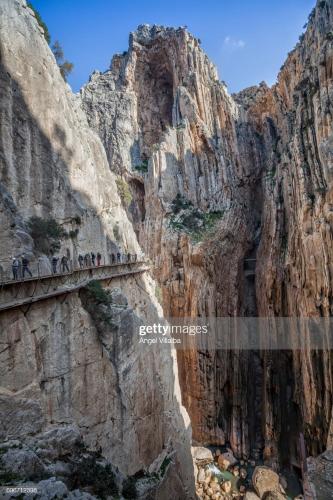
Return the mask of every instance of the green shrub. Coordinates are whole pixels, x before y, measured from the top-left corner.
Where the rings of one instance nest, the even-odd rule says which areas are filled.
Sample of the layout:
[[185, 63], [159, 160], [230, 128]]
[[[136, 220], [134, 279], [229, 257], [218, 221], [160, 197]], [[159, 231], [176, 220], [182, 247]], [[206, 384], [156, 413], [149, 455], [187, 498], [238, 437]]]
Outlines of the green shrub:
[[171, 462], [171, 458], [168, 456], [166, 456], [163, 461], [160, 467], [160, 471], [159, 471], [162, 478], [165, 474], [166, 470], [168, 466]]
[[194, 242], [198, 242], [201, 241], [211, 234], [216, 224], [223, 216], [224, 212], [219, 210], [217, 211], [203, 212], [196, 208], [193, 208], [192, 204], [190, 204], [188, 209], [181, 209], [179, 214], [179, 206], [175, 205], [176, 213], [170, 217], [169, 225], [172, 229], [189, 234]]
[[116, 182], [118, 193], [121, 199], [125, 206], [129, 206], [132, 200], [132, 196], [129, 187], [127, 183], [123, 178], [119, 177], [116, 180]]
[[101, 285], [99, 281], [93, 280], [84, 287], [80, 289], [80, 298], [84, 308], [89, 312], [95, 324], [98, 335], [102, 338], [106, 330], [110, 328], [113, 332], [118, 329], [117, 315], [111, 306], [112, 300], [110, 292], [104, 289]]
[[125, 499], [133, 499], [137, 498], [136, 480], [132, 477], [129, 477], [124, 481], [122, 490], [122, 494]]
[[276, 174], [276, 165], [273, 165], [271, 169], [271, 170], [268, 171], [266, 175], [266, 178], [272, 180], [275, 178]]
[[70, 230], [68, 234], [71, 239], [73, 239], [77, 238], [79, 231], [77, 228], [74, 230]]
[[57, 251], [59, 251], [61, 245], [60, 240], [68, 236], [65, 230], [58, 224], [56, 220], [52, 218], [44, 219], [40, 217], [36, 216], [32, 216], [28, 221], [28, 226], [31, 236], [33, 239], [36, 250], [42, 253], [49, 254], [53, 254]]
[[100, 282], [96, 280], [92, 280], [91, 282], [87, 284], [86, 288], [88, 292], [88, 293], [95, 302], [103, 304], [110, 304], [111, 302], [110, 294], [103, 288]]
[[216, 210], [218, 211], [213, 211], [205, 213], [204, 216], [204, 224], [207, 229], [210, 229], [214, 227], [217, 221], [218, 222], [222, 217], [224, 212], [220, 210]]
[[43, 29], [45, 39], [49, 45], [51, 40], [51, 39], [49, 31], [47, 26], [43, 20], [42, 19], [39, 13], [34, 7], [31, 2], [28, 1], [27, 4], [28, 7], [33, 10], [34, 13], [37, 21], [40, 27]]
[[134, 169], [140, 172], [145, 173], [148, 171], [148, 160], [143, 160], [141, 164], [135, 166]]
[[77, 463], [75, 469], [75, 482], [77, 487], [83, 487], [90, 486], [92, 489], [94, 494], [96, 494], [103, 500], [112, 495], [119, 495], [114, 472], [109, 464], [104, 465], [97, 462], [95, 457], [90, 456], [84, 458]]
[[183, 209], [187, 209], [193, 206], [192, 202], [188, 200], [182, 195], [179, 192], [173, 201], [172, 200], [171, 207], [174, 214], [180, 213], [179, 212]]
[[81, 218], [80, 216], [76, 216], [73, 218], [73, 223], [74, 221], [77, 225], [81, 225]]
[[11, 472], [6, 472], [8, 471], [1, 470], [0, 473], [0, 486], [2, 486], [14, 484], [21, 478], [15, 474]]

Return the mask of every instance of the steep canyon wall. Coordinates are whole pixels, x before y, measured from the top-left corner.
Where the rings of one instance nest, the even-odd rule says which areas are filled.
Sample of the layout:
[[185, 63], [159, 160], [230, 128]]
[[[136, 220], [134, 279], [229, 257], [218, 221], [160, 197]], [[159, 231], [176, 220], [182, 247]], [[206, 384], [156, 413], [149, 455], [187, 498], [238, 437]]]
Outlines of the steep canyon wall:
[[[171, 317], [238, 316], [331, 316], [331, 199], [332, 127], [332, 5], [330, 1], [318, 2], [310, 16], [307, 28], [281, 70], [277, 84], [270, 88], [263, 83], [231, 97], [197, 40], [184, 28], [175, 29], [144, 25], [131, 35], [128, 52], [113, 57], [110, 70], [103, 73], [95, 72], [81, 92], [81, 98], [91, 127], [101, 136], [111, 169], [125, 180], [134, 196], [127, 210], [141, 244], [155, 264], [155, 276], [161, 286], [164, 313]], [[332, 365], [330, 351], [301, 353], [197, 352], [178, 352], [183, 401], [190, 414], [195, 441], [216, 445], [228, 441], [239, 455], [262, 454], [269, 461], [297, 460], [296, 442], [299, 432], [305, 432], [309, 452], [318, 453], [331, 444], [330, 428], [332, 415]], [[295, 428], [286, 430], [285, 421], [295, 421]], [[290, 443], [285, 450], [285, 431]]]
[[[45, 431], [75, 426], [89, 449], [98, 450], [126, 475], [135, 473], [168, 455], [173, 457], [167, 477], [160, 488], [159, 497], [172, 493], [177, 497], [190, 496], [194, 484], [190, 451], [191, 433], [188, 417], [181, 404], [176, 359], [171, 349], [140, 351], [137, 346], [135, 333], [140, 323], [158, 321], [162, 316], [162, 310], [155, 297], [153, 280], [146, 275], [113, 281], [110, 287], [126, 298], [126, 304], [114, 305], [119, 320], [118, 328], [105, 324], [102, 334], [98, 329], [97, 321], [81, 294], [76, 293], [34, 304], [29, 308], [0, 313], [1, 354], [1, 438], [27, 442]], [[33, 266], [39, 257], [47, 267], [48, 259], [36, 251], [27, 222], [30, 217], [53, 218], [67, 231], [74, 230], [74, 237], [61, 240], [60, 255], [67, 253], [76, 262], [78, 254], [100, 251], [105, 259], [116, 250], [139, 253], [140, 249], [135, 233], [118, 196], [115, 174], [110, 169], [102, 142], [89, 127], [79, 99], [64, 81], [33, 13], [23, 0], [3, 0], [0, 6], [0, 103], [1, 121], [0, 142], [1, 188], [0, 211], [1, 236], [0, 241], [1, 255], [9, 260], [0, 262], [2, 267], [9, 266], [11, 256], [26, 253]]]

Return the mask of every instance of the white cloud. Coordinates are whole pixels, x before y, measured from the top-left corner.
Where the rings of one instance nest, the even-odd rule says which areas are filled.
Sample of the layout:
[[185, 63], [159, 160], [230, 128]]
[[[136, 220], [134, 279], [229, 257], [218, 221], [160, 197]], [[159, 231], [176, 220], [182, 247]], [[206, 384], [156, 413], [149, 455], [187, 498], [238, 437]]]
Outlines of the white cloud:
[[232, 49], [241, 49], [245, 47], [245, 42], [241, 39], [236, 39], [230, 36], [226, 36], [224, 40], [224, 46], [225, 46]]

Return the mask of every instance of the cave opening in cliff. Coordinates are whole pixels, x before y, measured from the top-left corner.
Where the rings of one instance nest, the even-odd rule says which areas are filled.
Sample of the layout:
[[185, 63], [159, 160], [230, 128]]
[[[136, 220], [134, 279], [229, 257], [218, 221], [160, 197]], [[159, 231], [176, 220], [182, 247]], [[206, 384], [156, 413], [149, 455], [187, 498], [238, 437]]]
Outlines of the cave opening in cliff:
[[148, 54], [139, 55], [136, 65], [135, 72], [135, 85], [137, 89], [138, 97], [138, 119], [142, 135], [142, 149], [144, 154], [150, 156], [154, 145], [158, 145], [161, 141], [163, 132], [172, 125], [173, 89], [173, 77], [170, 65], [169, 57], [165, 50], [161, 47], [156, 47]]

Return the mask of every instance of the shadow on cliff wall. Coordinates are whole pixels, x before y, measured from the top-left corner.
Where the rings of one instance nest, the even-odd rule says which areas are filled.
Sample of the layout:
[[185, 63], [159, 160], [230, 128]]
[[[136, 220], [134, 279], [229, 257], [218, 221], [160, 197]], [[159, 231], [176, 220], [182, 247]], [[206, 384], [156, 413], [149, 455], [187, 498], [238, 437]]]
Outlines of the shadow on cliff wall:
[[[44, 217], [50, 217], [54, 210], [54, 193], [64, 191], [64, 213], [70, 213], [74, 217], [87, 212], [100, 223], [102, 235], [105, 239], [107, 248], [116, 247], [116, 243], [110, 237], [104, 223], [100, 219], [96, 208], [87, 194], [71, 188], [68, 161], [74, 153], [66, 146], [66, 134], [60, 124], [54, 125], [53, 132], [56, 141], [60, 142], [62, 150], [55, 150], [52, 144], [39, 125], [37, 120], [31, 113], [18, 83], [3, 64], [0, 52], [0, 108], [4, 111], [1, 121], [10, 127], [13, 135], [13, 150], [11, 159], [7, 153], [4, 134], [0, 135], [1, 186], [17, 194], [10, 210], [17, 215], [24, 204], [31, 208], [31, 212]], [[167, 445], [168, 437], [166, 433], [168, 416], [158, 434], [163, 436], [162, 442], [156, 439], [156, 427], [152, 427], [143, 437], [146, 450], [151, 446], [150, 456], [142, 456], [141, 460], [148, 466], [156, 457], [156, 443], [160, 443], [159, 454]], [[171, 350], [167, 362], [170, 367], [170, 377], [164, 381], [166, 387], [171, 387], [172, 399], [171, 407], [178, 416], [176, 421], [186, 430], [184, 420], [175, 398], [175, 376], [172, 369], [173, 360]], [[2, 313], [2, 326], [0, 330], [5, 345], [9, 344], [11, 324], [23, 317], [23, 312], [16, 310], [10, 314], [10, 324], [6, 318], [7, 313]], [[161, 393], [159, 383], [156, 383], [151, 399], [159, 398], [163, 407], [167, 408], [170, 403], [167, 391]], [[10, 236], [6, 238], [9, 243], [15, 227], [15, 218], [3, 219], [10, 226], [2, 227], [3, 233]], [[32, 200], [29, 195], [31, 182], [38, 184], [34, 186], [39, 200], [38, 205], [31, 207]], [[48, 415], [48, 406], [47, 395], [43, 394], [44, 384], [40, 384], [40, 400], [46, 399], [43, 403], [46, 419]], [[80, 425], [79, 409], [70, 411], [72, 420]], [[149, 293], [144, 279], [138, 278], [137, 282], [149, 298]], [[182, 451], [187, 460], [192, 464], [190, 446]], [[145, 388], [138, 384], [135, 397], [140, 400], [140, 394]], [[38, 305], [32, 305], [25, 318], [33, 318], [33, 311]], [[18, 364], [12, 373], [12, 378], [19, 377], [20, 368]], [[150, 416], [148, 415], [136, 415], [139, 422]], [[2, 210], [8, 212], [8, 208], [2, 199]], [[150, 305], [154, 310], [157, 319], [158, 311], [152, 303]], [[158, 368], [156, 373], [151, 375], [159, 379]], [[43, 374], [39, 371], [37, 377], [41, 380]], [[54, 338], [58, 335], [57, 328], [53, 333]], [[25, 320], [26, 328], [30, 327], [29, 322]], [[56, 298], [46, 302], [58, 302]], [[94, 400], [95, 394], [91, 394], [90, 400]], [[28, 336], [30, 332], [25, 330], [24, 334]], [[144, 355], [141, 364], [145, 366]], [[194, 485], [194, 477], [189, 479]], [[9, 346], [12, 353], [14, 345]], [[7, 109], [9, 101], [11, 108]]]

